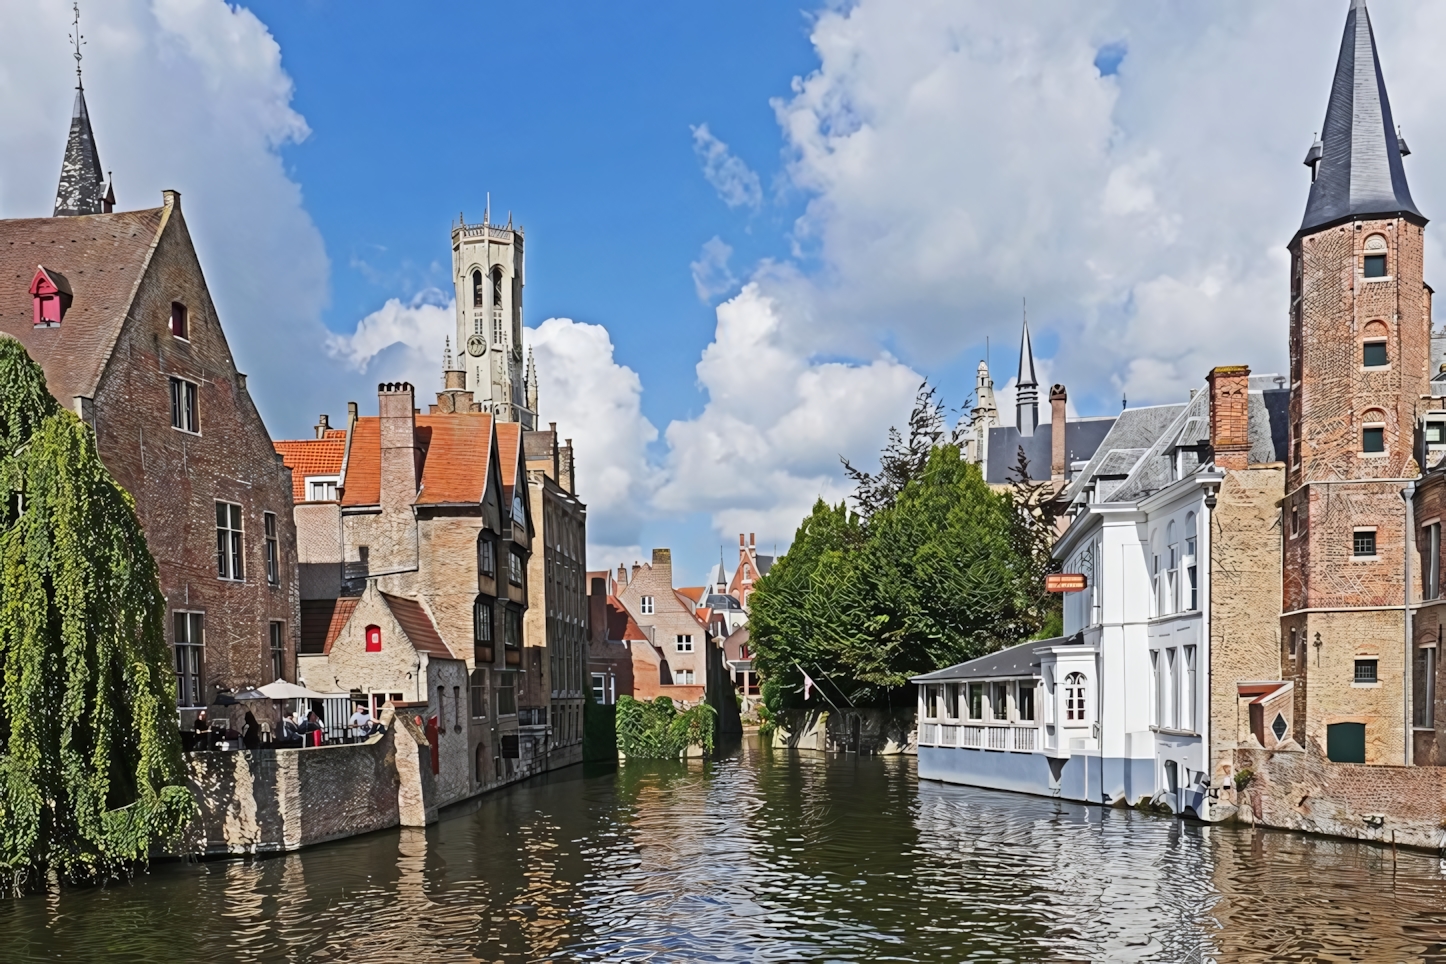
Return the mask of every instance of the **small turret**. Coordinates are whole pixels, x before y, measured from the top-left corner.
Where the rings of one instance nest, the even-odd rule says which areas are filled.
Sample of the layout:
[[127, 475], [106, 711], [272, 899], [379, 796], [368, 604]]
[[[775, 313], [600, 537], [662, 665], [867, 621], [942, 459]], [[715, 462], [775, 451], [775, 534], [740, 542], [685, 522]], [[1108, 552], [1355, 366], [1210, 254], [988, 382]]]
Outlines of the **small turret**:
[[1032, 437], [1039, 423], [1038, 412], [1038, 384], [1032, 351], [1032, 346], [1026, 317], [1023, 324], [1019, 369], [1016, 384], [1016, 425], [1021, 436]]

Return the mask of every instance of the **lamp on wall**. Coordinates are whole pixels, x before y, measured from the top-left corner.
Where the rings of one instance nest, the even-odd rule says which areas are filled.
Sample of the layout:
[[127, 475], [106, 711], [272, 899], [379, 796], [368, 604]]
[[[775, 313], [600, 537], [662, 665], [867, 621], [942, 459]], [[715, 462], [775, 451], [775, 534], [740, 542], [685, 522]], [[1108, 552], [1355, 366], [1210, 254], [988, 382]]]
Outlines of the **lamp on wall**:
[[1320, 632], [1317, 631], [1314, 635], [1312, 646], [1313, 645], [1317, 654], [1317, 661], [1318, 669], [1320, 666], [1320, 651], [1323, 644]]

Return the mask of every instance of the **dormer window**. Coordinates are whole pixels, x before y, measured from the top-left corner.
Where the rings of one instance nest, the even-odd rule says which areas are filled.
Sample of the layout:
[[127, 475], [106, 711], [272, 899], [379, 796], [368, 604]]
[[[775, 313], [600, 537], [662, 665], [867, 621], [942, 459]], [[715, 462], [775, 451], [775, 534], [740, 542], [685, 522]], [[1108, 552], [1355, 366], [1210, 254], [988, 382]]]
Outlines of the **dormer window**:
[[66, 278], [58, 272], [39, 266], [29, 288], [33, 303], [33, 323], [35, 328], [48, 328], [59, 327], [65, 314], [73, 300], [71, 288]]
[[170, 332], [174, 337], [189, 340], [188, 309], [184, 304], [172, 301], [170, 315]]

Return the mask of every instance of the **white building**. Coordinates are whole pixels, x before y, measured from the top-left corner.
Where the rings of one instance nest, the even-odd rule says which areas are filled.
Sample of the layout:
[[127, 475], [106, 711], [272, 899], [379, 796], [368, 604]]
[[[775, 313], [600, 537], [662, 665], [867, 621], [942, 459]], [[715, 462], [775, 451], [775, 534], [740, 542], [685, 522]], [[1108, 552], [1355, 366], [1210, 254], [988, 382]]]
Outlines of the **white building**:
[[[1277, 471], [1284, 454], [1285, 392], [1272, 377], [1250, 379], [1245, 369], [1216, 369], [1209, 390], [1196, 393], [1188, 403], [1126, 410], [1063, 495], [1074, 518], [1054, 549], [1064, 572], [1084, 574], [1088, 588], [1064, 598], [1064, 637], [1023, 644], [919, 678], [919, 771], [920, 777], [1109, 804], [1152, 801], [1207, 817], [1212, 768], [1210, 756], [1211, 574], [1231, 561], [1211, 552], [1211, 522], [1224, 486], [1227, 500], [1245, 485], [1236, 476], [1257, 467]], [[1228, 404], [1238, 403], [1238, 438], [1230, 437]], [[1258, 535], [1273, 552], [1280, 536], [1267, 528]], [[1233, 727], [1223, 740], [1233, 746], [1237, 735]]]

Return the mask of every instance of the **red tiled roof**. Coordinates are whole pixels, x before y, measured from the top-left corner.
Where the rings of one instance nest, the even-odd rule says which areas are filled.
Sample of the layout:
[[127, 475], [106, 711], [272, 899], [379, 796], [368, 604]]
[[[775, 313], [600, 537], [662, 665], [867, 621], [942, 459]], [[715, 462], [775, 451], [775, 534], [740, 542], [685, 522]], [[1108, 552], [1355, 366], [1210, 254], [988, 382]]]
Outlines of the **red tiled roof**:
[[[74, 396], [94, 396], [99, 378], [130, 309], [132, 297], [145, 270], [162, 224], [163, 207], [145, 210], [103, 215], [0, 220], [0, 332], [16, 337], [44, 370], [50, 391], [67, 409], [73, 407]], [[74, 298], [57, 328], [34, 328], [30, 285], [39, 265], [66, 276]]]
[[684, 587], [676, 589], [677, 593], [685, 597], [695, 605], [700, 602], [705, 591], [706, 587]]
[[303, 654], [329, 654], [332, 645], [351, 616], [359, 601], [357, 597], [345, 597], [338, 599], [316, 600], [302, 600], [300, 604], [301, 610], [301, 634], [299, 652]]
[[[416, 416], [417, 440], [423, 451], [421, 485], [415, 504], [428, 505], [481, 502], [485, 496], [491, 451], [492, 415], [483, 413], [440, 413]], [[378, 417], [362, 417], [355, 423], [346, 460], [342, 504], [346, 506], [377, 505], [380, 501], [381, 474], [380, 423]]]
[[519, 451], [521, 444], [521, 423], [505, 422], [497, 425], [497, 435], [499, 466], [504, 495], [510, 504], [514, 488], [518, 482], [521, 471], [521, 463], [519, 457]]
[[647, 641], [648, 637], [639, 627], [631, 615], [616, 596], [609, 596], [607, 600], [607, 612], [608, 640], [613, 641]]
[[305, 501], [304, 480], [308, 476], [339, 475], [345, 453], [345, 431], [328, 431], [323, 439], [284, 440], [274, 442], [275, 449], [283, 456], [284, 463], [293, 471], [293, 499], [299, 503]]
[[492, 438], [492, 415], [483, 413], [453, 413], [417, 417], [419, 428], [430, 427], [431, 435], [425, 456], [417, 504], [480, 503], [485, 498]]
[[382, 597], [415, 649], [419, 652], [442, 658], [456, 658], [444, 642], [437, 631], [434, 624], [419, 602], [381, 592]]
[[380, 503], [380, 423], [377, 417], [357, 418], [351, 430], [346, 457], [341, 504], [345, 506], [376, 505]]

